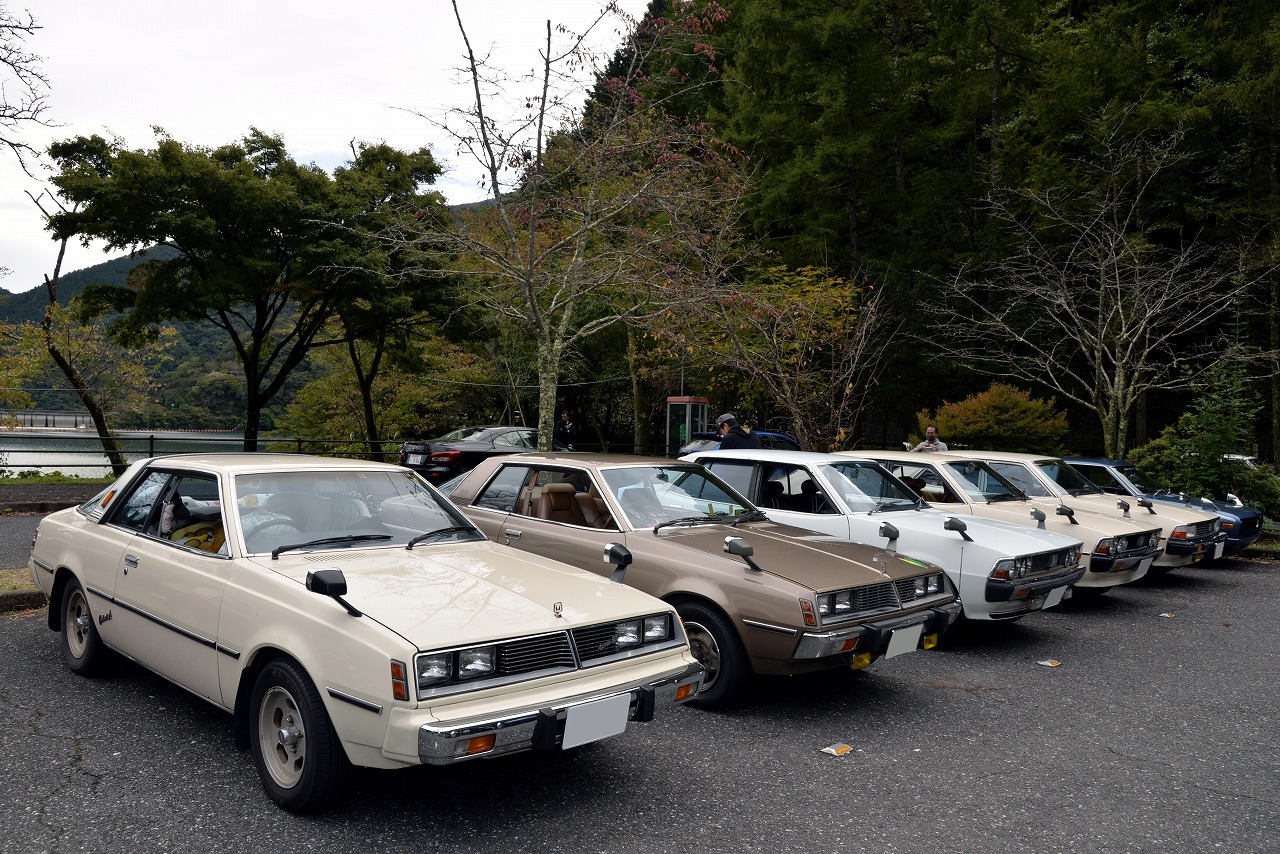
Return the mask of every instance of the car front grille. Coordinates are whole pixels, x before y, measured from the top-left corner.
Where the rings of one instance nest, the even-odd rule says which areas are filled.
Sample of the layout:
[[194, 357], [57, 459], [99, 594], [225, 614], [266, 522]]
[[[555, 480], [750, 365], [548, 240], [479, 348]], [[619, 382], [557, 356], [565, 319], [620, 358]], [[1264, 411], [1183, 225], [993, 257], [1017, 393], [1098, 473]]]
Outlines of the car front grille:
[[1257, 517], [1242, 519], [1239, 527], [1241, 535], [1249, 536], [1259, 531], [1262, 517], [1259, 514]]
[[1122, 552], [1139, 551], [1148, 548], [1151, 541], [1151, 537], [1156, 531], [1150, 531], [1142, 533], [1136, 534], [1131, 534], [1124, 537], [1118, 538], [1119, 547]]
[[498, 645], [495, 669], [501, 675], [514, 675], [552, 668], [572, 669], [575, 665], [575, 659], [568, 635], [564, 633], [551, 634], [506, 641]]
[[1195, 523], [1190, 528], [1190, 533], [1189, 537], [1195, 539], [1205, 539], [1213, 536], [1216, 524], [1215, 520], [1212, 519]]
[[1063, 549], [1057, 551], [1034, 555], [1032, 557], [1031, 574], [1048, 572], [1072, 565], [1070, 558], [1072, 549]]

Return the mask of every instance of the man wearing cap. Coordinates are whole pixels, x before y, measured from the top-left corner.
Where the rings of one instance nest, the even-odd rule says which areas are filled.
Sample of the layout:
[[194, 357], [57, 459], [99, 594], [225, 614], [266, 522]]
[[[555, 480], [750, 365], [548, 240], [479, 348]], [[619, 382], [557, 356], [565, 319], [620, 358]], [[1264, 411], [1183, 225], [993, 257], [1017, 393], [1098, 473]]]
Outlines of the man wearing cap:
[[758, 449], [762, 447], [759, 436], [753, 432], [749, 432], [739, 425], [733, 413], [724, 413], [717, 420], [717, 431], [721, 437], [720, 449], [725, 450], [748, 449]]

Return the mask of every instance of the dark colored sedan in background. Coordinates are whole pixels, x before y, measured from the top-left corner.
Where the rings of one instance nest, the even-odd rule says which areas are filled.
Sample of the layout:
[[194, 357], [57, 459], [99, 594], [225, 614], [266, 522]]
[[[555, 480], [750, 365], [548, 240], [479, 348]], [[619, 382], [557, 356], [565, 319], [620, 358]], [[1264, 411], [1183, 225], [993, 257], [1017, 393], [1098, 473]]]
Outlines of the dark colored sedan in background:
[[[770, 431], [758, 430], [752, 430], [761, 440], [761, 448], [769, 450], [785, 450], [798, 451], [802, 449], [798, 441], [789, 435]], [[705, 451], [718, 450], [720, 446], [720, 434], [713, 432], [694, 432], [687, 444], [680, 448], [679, 456]]]
[[[470, 470], [488, 457], [537, 450], [537, 430], [527, 427], [490, 425], [460, 428], [436, 439], [406, 441], [402, 447], [398, 461], [400, 465], [410, 468], [433, 483], [438, 484]], [[555, 450], [570, 450], [557, 441]]]
[[1066, 462], [1093, 483], [1108, 493], [1141, 497], [1168, 504], [1181, 504], [1219, 515], [1223, 530], [1227, 535], [1225, 554], [1236, 554], [1254, 542], [1262, 533], [1262, 514], [1256, 509], [1215, 501], [1206, 497], [1193, 497], [1164, 487], [1153, 482], [1131, 463], [1119, 460], [1100, 458], [1066, 458]]

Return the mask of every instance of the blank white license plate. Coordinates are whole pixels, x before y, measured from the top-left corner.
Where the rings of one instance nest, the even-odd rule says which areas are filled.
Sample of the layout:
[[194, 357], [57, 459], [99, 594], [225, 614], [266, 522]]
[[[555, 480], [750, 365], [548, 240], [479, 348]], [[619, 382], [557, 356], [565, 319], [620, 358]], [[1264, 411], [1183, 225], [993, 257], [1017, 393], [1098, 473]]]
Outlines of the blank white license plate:
[[1055, 588], [1049, 592], [1045, 599], [1043, 606], [1044, 610], [1058, 605], [1062, 601], [1067, 587], [1063, 587]]
[[567, 707], [562, 747], [566, 749], [622, 733], [627, 725], [630, 702], [630, 694], [621, 694], [610, 697]]
[[1224, 554], [1225, 542], [1219, 542], [1215, 544], [1213, 555], [1215, 559], [1220, 557]]
[[406, 457], [406, 463], [409, 465], [420, 465], [424, 463], [425, 455], [419, 454], [408, 454]]
[[884, 658], [889, 658], [915, 651], [919, 644], [923, 631], [923, 624], [914, 625], [893, 630]]

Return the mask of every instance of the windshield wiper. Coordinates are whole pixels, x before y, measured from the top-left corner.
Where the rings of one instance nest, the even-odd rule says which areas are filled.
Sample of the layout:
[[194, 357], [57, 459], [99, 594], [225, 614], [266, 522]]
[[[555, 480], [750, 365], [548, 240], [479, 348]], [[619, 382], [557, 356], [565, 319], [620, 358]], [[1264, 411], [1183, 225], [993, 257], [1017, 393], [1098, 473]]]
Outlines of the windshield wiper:
[[391, 539], [391, 534], [361, 534], [357, 535], [347, 535], [336, 537], [323, 538], [301, 543], [283, 545], [276, 548], [271, 552], [272, 559], [276, 560], [281, 553], [297, 549], [323, 545], [339, 544], [363, 541], [384, 540]]
[[413, 546], [433, 538], [449, 534], [466, 533], [471, 533], [475, 532], [475, 528], [468, 526], [450, 526], [431, 531], [417, 536], [411, 539], [405, 546], [405, 550], [412, 550]]
[[665, 521], [655, 524], [653, 528], [654, 532], [664, 527], [673, 525], [684, 524], [722, 524], [724, 520], [718, 517], [711, 517], [701, 516], [699, 517], [684, 517]]
[[730, 524], [735, 527], [741, 522], [746, 521], [761, 521], [769, 519], [767, 515], [763, 510], [756, 508], [736, 516]]
[[909, 507], [913, 509], [917, 508], [922, 499], [917, 499], [913, 501], [909, 501], [905, 499], [894, 498], [876, 502], [876, 506], [868, 512], [868, 515], [887, 510], [902, 509]]

